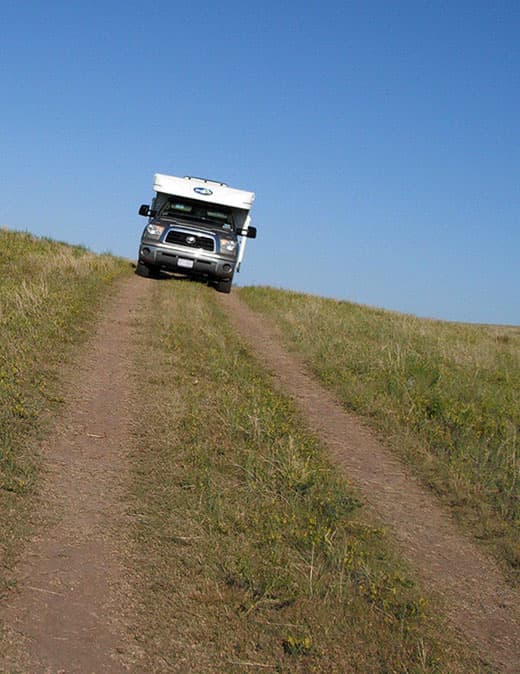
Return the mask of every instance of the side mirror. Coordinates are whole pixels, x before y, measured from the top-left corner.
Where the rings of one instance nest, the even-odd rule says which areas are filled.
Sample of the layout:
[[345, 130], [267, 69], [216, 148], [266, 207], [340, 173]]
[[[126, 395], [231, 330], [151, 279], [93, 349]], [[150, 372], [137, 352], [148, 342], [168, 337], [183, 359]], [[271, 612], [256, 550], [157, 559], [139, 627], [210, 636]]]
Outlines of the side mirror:
[[237, 234], [240, 236], [244, 236], [248, 238], [256, 238], [257, 234], [257, 230], [256, 227], [251, 226], [246, 229], [241, 229], [237, 230]]
[[157, 211], [152, 209], [150, 209], [149, 205], [144, 204], [140, 206], [139, 211], [138, 210], [139, 215], [146, 216], [155, 217], [157, 213]]

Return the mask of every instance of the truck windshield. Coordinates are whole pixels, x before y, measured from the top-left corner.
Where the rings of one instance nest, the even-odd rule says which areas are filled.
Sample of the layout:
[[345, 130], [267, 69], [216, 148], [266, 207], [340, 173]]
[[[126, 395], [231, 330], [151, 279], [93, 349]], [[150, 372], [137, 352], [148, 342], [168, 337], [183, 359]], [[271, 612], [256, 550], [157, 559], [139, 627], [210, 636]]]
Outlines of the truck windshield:
[[233, 219], [231, 210], [224, 207], [209, 203], [207, 204], [186, 199], [170, 198], [162, 207], [159, 215], [167, 217], [177, 217], [185, 219], [204, 221], [221, 226], [224, 229], [233, 229]]

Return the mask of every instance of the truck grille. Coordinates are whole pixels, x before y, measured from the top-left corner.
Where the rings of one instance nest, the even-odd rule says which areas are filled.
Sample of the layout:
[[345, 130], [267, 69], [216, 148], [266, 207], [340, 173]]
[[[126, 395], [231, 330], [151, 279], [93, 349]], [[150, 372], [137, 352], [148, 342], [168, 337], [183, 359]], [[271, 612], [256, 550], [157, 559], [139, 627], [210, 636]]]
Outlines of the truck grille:
[[202, 236], [183, 231], [174, 230], [170, 230], [165, 238], [165, 242], [196, 249], [201, 248], [208, 251], [214, 251], [215, 247], [213, 238]]

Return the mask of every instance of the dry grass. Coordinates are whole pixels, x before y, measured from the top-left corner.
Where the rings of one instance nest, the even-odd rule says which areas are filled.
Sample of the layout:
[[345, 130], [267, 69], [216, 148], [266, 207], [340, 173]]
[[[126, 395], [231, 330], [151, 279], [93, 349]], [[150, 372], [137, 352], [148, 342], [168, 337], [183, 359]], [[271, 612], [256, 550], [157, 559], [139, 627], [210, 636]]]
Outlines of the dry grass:
[[28, 513], [33, 504], [34, 489], [38, 474], [38, 460], [34, 450], [35, 438], [44, 432], [43, 420], [60, 399], [59, 371], [73, 344], [83, 338], [87, 318], [92, 318], [96, 306], [114, 278], [130, 268], [129, 264], [109, 256], [97, 256], [79, 247], [72, 247], [22, 233], [0, 230], [0, 244], [2, 251], [0, 263], [0, 596], [7, 580], [5, 571], [11, 566], [20, 538], [25, 532]]
[[132, 561], [141, 587], [141, 606], [134, 625], [147, 658], [146, 671], [244, 672], [248, 671], [311, 672], [462, 672], [485, 671], [459, 647], [391, 550], [383, 532], [368, 519], [355, 493], [336, 475], [315, 438], [307, 432], [289, 400], [272, 391], [268, 377], [229, 327], [212, 291], [192, 283], [160, 281], [155, 284], [153, 300], [142, 313], [135, 380], [140, 392], [135, 409], [132, 496], [138, 557]]
[[419, 319], [411, 316], [269, 288], [247, 288], [240, 291], [242, 299], [279, 325], [288, 345], [302, 354], [314, 372], [348, 407], [369, 420], [383, 435], [388, 444], [411, 464], [424, 481], [434, 489], [475, 536], [488, 542], [514, 580], [520, 568], [520, 327], [474, 326]]

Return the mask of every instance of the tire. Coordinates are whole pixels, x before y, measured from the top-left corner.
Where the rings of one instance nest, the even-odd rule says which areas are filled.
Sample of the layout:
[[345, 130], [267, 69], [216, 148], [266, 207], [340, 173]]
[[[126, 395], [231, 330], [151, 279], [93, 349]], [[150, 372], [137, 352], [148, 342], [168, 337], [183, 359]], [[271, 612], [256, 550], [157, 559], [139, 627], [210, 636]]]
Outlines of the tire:
[[140, 261], [138, 261], [136, 268], [136, 275], [146, 278], [156, 278], [158, 275], [158, 271], [155, 267], [151, 267], [145, 264]]
[[221, 280], [216, 283], [216, 288], [218, 292], [229, 294], [231, 291], [232, 283], [232, 279], [227, 279], [229, 280]]

